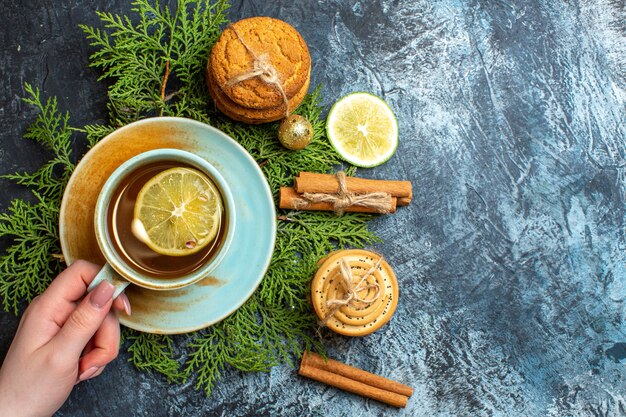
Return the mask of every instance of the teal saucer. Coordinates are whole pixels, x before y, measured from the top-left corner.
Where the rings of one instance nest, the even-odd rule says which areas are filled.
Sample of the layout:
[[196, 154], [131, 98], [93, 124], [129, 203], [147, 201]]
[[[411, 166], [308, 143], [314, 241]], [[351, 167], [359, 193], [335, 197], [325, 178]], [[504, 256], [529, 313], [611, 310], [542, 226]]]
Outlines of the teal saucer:
[[126, 326], [144, 332], [164, 334], [185, 333], [205, 328], [225, 318], [239, 308], [253, 293], [266, 273], [273, 252], [276, 234], [276, 215], [271, 191], [259, 166], [243, 147], [224, 133], [208, 125], [189, 119], [170, 117], [160, 117], [141, 120], [120, 128], [103, 139], [86, 154], [77, 166], [65, 190], [60, 213], [60, 236], [63, 255], [68, 265], [78, 259], [85, 259], [103, 265], [104, 259], [98, 247], [94, 231], [94, 209], [99, 192], [109, 175], [126, 160], [145, 151], [162, 148], [176, 148], [191, 152], [205, 159], [219, 171], [227, 183], [233, 196], [237, 212], [237, 225], [231, 246], [222, 260], [209, 276], [194, 285], [171, 291], [155, 291], [131, 285], [126, 291], [132, 306], [132, 316], [120, 315], [120, 322]]

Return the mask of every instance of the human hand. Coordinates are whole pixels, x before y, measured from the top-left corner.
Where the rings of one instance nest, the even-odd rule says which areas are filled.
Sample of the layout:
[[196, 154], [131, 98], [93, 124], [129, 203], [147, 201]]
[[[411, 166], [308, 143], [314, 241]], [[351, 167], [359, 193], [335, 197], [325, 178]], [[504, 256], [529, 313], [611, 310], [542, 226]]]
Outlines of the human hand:
[[86, 296], [87, 288], [101, 268], [86, 261], [76, 261], [56, 278], [44, 293], [34, 299], [24, 313], [0, 371], [0, 416], [49, 416], [59, 409], [69, 395], [74, 385], [82, 381], [98, 376], [118, 354], [120, 331], [117, 315], [111, 308], [125, 311], [130, 315], [130, 303], [123, 293], [113, 302], [114, 287], [105, 280]]

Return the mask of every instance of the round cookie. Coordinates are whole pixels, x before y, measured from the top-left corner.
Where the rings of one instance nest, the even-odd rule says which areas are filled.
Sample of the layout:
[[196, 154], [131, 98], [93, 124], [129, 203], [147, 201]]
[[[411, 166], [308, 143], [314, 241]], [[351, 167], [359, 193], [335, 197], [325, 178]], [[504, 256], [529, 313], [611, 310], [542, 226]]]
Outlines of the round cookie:
[[[279, 120], [285, 117], [285, 109], [282, 100], [279, 106], [265, 109], [253, 109], [243, 107], [234, 102], [217, 86], [213, 77], [213, 73], [210, 67], [207, 70], [206, 79], [209, 92], [216, 104], [219, 110], [230, 118], [246, 123], [253, 124], [260, 124]], [[305, 83], [301, 88], [289, 101], [289, 113], [293, 112], [303, 100], [307, 93], [310, 81], [310, 76], [307, 76]]]
[[270, 63], [276, 69], [279, 79], [288, 99], [292, 98], [301, 91], [310, 74], [311, 60], [307, 45], [302, 37], [292, 26], [280, 20], [268, 17], [253, 17], [238, 21], [225, 29], [211, 51], [209, 65], [212, 69], [215, 83], [233, 102], [245, 108], [264, 109], [280, 106], [283, 102], [283, 97], [274, 85], [266, 83], [257, 76], [229, 86], [228, 81], [252, 70], [255, 58], [246, 48], [237, 35], [237, 32], [249, 48], [258, 58], [266, 53]]
[[[396, 309], [398, 301], [398, 284], [394, 272], [387, 262], [378, 254], [365, 250], [351, 249], [334, 251], [320, 261], [320, 266], [311, 283], [311, 300], [317, 315], [328, 328], [340, 334], [348, 336], [364, 336], [377, 330], [389, 321]], [[357, 299], [353, 299], [345, 305], [332, 304], [333, 300], [340, 301], [345, 301], [347, 296], [342, 269], [342, 262], [346, 262], [349, 269]]]

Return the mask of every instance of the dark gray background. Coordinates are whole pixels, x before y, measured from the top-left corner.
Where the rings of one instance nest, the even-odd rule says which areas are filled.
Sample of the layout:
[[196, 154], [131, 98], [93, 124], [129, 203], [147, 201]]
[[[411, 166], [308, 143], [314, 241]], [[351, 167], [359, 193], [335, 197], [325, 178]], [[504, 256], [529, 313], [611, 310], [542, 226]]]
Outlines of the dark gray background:
[[[230, 12], [232, 20], [255, 15], [278, 17], [296, 26], [309, 44], [313, 62], [312, 85], [321, 84], [325, 106], [351, 91], [365, 90], [384, 97], [396, 112], [400, 126], [400, 144], [396, 155], [382, 167], [360, 171], [359, 176], [412, 179], [416, 193], [412, 205], [371, 224], [385, 242], [373, 248], [383, 252], [399, 276], [401, 297], [392, 322], [371, 336], [353, 339], [330, 335], [325, 341], [332, 357], [412, 385], [416, 391], [405, 410], [397, 410], [300, 378], [289, 366], [278, 366], [270, 374], [243, 374], [228, 369], [208, 400], [191, 385], [173, 386], [159, 377], [138, 372], [122, 356], [97, 379], [78, 386], [58, 416], [282, 415], [286, 416], [473, 415], [626, 415], [625, 255], [626, 79], [626, 8], [622, 0], [572, 1], [440, 1], [323, 1], [236, 1]], [[77, 24], [97, 24], [94, 9], [126, 14], [131, 6], [121, 1], [2, 1], [1, 28], [0, 171], [32, 170], [47, 159], [39, 145], [19, 139], [37, 112], [20, 101], [24, 81], [41, 88], [46, 96], [58, 95], [61, 109], [70, 110], [74, 126], [103, 119], [106, 85], [96, 82], [97, 73], [87, 67], [88, 45]], [[1, 312], [0, 356], [5, 353], [16, 327], [16, 317]], [[1, 181], [0, 208], [5, 210], [11, 198], [28, 195], [22, 188]]]

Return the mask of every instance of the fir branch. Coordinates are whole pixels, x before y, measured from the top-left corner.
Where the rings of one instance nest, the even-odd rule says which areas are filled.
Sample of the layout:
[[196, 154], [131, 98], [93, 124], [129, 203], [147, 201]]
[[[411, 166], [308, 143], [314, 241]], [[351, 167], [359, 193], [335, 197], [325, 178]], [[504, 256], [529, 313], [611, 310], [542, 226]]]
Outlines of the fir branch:
[[267, 340], [263, 339], [261, 330], [264, 324], [260, 319], [259, 314], [259, 303], [255, 301], [254, 296], [251, 300], [226, 319], [220, 327], [223, 328], [231, 346], [230, 355], [226, 358], [226, 362], [238, 369], [245, 371], [268, 371], [274, 366], [278, 364], [273, 354], [273, 348], [271, 343]]
[[[157, 3], [153, 5], [146, 0], [133, 1], [133, 10], [140, 19], [134, 24], [129, 17], [103, 12], [97, 12], [106, 30], [80, 25], [96, 51], [90, 57], [90, 65], [103, 71], [100, 79], [112, 79], [115, 83], [108, 89], [112, 105], [111, 113], [112, 119], [126, 123], [150, 115], [172, 115], [190, 117], [206, 122], [210, 120], [207, 111], [210, 102], [204, 81], [204, 74], [208, 52], [220, 33], [220, 27], [227, 23], [226, 12], [229, 6], [228, 1], [192, 0], [179, 0], [175, 13]], [[177, 90], [171, 91], [169, 83], [178, 86]]]
[[303, 257], [299, 254], [308, 252], [298, 252], [298, 240], [301, 236], [292, 234], [287, 236], [281, 236], [276, 240], [275, 249], [268, 271], [260, 286], [259, 293], [260, 299], [266, 303], [276, 303], [292, 308], [301, 307], [302, 304], [306, 304], [306, 294], [308, 290], [308, 283], [315, 269], [315, 265], [318, 258], [317, 254]]
[[301, 356], [303, 348], [302, 341], [306, 341], [307, 344], [313, 344], [320, 348], [322, 346], [312, 338], [311, 332], [317, 325], [317, 318], [311, 311], [310, 305], [303, 309], [282, 306], [274, 303], [271, 304], [265, 303], [259, 306], [260, 319], [263, 324], [260, 328], [262, 335], [262, 340], [270, 345], [274, 352], [275, 356], [279, 361], [293, 366], [293, 357], [297, 358]]
[[25, 83], [25, 89], [28, 94], [24, 101], [38, 108], [40, 112], [31, 126], [27, 130], [23, 138], [35, 140], [54, 153], [50, 161], [33, 173], [17, 173], [2, 176], [30, 188], [37, 202], [32, 203], [19, 199], [11, 201], [8, 211], [0, 214], [0, 238], [7, 239], [10, 243], [0, 258], [0, 293], [3, 309], [17, 314], [20, 303], [24, 300], [28, 302], [45, 290], [52, 279], [61, 269], [58, 229], [59, 208], [63, 191], [74, 167], [71, 157], [71, 143], [72, 129], [69, 125], [69, 114], [60, 114], [56, 98], [48, 99], [44, 105], [41, 99], [39, 90]]
[[183, 372], [185, 379], [190, 378], [195, 375], [196, 379], [196, 389], [204, 389], [208, 398], [214, 385], [221, 376], [221, 371], [224, 367], [230, 354], [230, 347], [229, 342], [221, 326], [213, 326], [213, 327], [196, 333], [197, 336], [186, 346], [191, 350]]
[[296, 249], [302, 253], [326, 253], [337, 248], [358, 247], [363, 247], [369, 244], [380, 242], [380, 239], [370, 232], [367, 226], [367, 221], [371, 219], [373, 215], [354, 213], [347, 213], [342, 216], [337, 216], [332, 213], [322, 212], [299, 212], [288, 216], [290, 220], [280, 222], [278, 228], [279, 235], [296, 235]]
[[27, 103], [32, 105], [39, 109], [40, 113], [24, 135], [24, 138], [34, 140], [53, 152], [53, 157], [39, 169], [33, 173], [22, 173], [6, 174], [1, 177], [12, 180], [19, 184], [24, 185], [36, 191], [42, 196], [52, 201], [60, 201], [65, 186], [74, 168], [74, 164], [71, 160], [71, 143], [72, 129], [69, 125], [69, 113], [62, 114], [59, 112], [56, 98], [49, 98], [45, 104], [41, 101], [39, 89], [33, 89], [31, 85], [26, 82], [25, 89], [29, 96], [22, 99]]
[[81, 129], [76, 129], [86, 134], [86, 138], [88, 143], [89, 148], [93, 147], [97, 142], [115, 130], [114, 126], [98, 124], [94, 124], [90, 125], [86, 125]]
[[180, 369], [180, 365], [174, 358], [174, 353], [171, 336], [137, 332], [126, 328], [124, 335], [125, 341], [130, 342], [128, 349], [130, 355], [129, 362], [133, 363], [140, 370], [149, 372], [155, 371], [165, 376], [169, 382], [174, 382], [179, 383], [183, 381], [184, 376]]
[[45, 290], [53, 278], [61, 269], [61, 263], [59, 257], [53, 254], [60, 254], [60, 248], [57, 229], [59, 208], [57, 201], [50, 201], [33, 191], [38, 201], [35, 205], [17, 198], [12, 201], [7, 212], [0, 214], [0, 238], [8, 239], [12, 242], [0, 259], [0, 295], [4, 311], [12, 311], [17, 315], [20, 304], [24, 301], [30, 302], [33, 298]]

